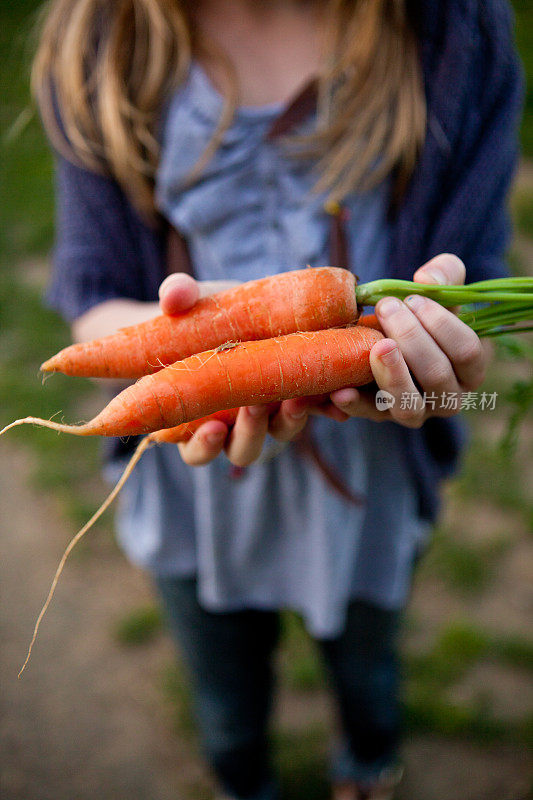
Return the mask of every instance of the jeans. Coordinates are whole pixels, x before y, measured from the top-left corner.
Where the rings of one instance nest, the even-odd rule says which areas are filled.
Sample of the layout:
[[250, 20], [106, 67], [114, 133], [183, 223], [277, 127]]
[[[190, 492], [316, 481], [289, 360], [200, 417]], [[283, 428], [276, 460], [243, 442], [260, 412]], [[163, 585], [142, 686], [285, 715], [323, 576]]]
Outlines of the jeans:
[[[273, 611], [249, 610], [230, 612], [208, 612], [197, 601], [195, 578], [156, 577], [156, 582], [170, 627], [193, 684], [193, 695], [202, 744], [207, 758], [225, 792], [241, 800], [273, 800], [278, 796], [269, 760], [267, 729], [274, 684], [272, 661], [280, 630], [278, 613]], [[400, 725], [397, 696], [398, 670], [395, 645], [399, 613], [381, 609], [363, 601], [353, 601], [348, 608], [345, 629], [338, 638], [318, 641], [339, 707], [343, 739], [333, 760], [332, 775], [334, 780], [369, 781], [395, 760], [399, 739]]]

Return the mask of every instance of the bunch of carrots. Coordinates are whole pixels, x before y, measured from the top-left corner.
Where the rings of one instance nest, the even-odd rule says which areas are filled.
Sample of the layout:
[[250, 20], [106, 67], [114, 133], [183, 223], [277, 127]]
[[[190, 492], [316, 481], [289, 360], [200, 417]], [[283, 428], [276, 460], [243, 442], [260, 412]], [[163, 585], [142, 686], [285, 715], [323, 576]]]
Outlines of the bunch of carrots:
[[69, 346], [41, 365], [44, 372], [62, 372], [68, 375], [138, 380], [120, 393], [93, 420], [77, 426], [31, 417], [17, 420], [0, 431], [0, 435], [15, 426], [30, 423], [81, 436], [124, 436], [145, 434], [119, 482], [97, 512], [70, 542], [61, 560], [45, 604], [37, 621], [28, 654], [19, 676], [27, 664], [42, 616], [47, 609], [68, 553], [116, 497], [145, 450], [154, 443], [187, 441], [204, 421], [215, 418], [232, 425], [240, 406], [275, 402], [296, 397], [329, 393], [346, 386], [361, 386], [373, 380], [368, 356], [372, 347], [383, 335], [374, 315], [360, 316], [361, 309], [388, 295], [403, 298], [413, 293], [429, 297], [446, 306], [468, 306], [458, 316], [481, 336], [495, 336], [512, 331], [532, 330], [533, 310], [533, 278], [510, 278], [484, 281], [463, 286], [439, 286], [384, 279], [358, 286], [354, 275], [342, 268], [325, 267], [292, 271], [253, 281], [199, 300], [190, 310], [173, 317], [163, 315], [95, 341]]

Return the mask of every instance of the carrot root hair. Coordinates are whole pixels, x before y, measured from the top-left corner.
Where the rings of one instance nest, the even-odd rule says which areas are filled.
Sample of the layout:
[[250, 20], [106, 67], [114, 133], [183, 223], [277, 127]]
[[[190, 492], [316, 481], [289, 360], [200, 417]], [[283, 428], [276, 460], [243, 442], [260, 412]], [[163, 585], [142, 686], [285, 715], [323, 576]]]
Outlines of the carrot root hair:
[[[139, 444], [121, 476], [112, 490], [97, 510], [84, 526], [80, 529], [70, 541], [63, 554], [57, 568], [46, 600], [37, 618], [25, 661], [18, 674], [19, 680], [28, 664], [41, 622], [49, 606], [54, 594], [58, 581], [68, 557], [76, 545], [112, 503], [121, 491], [144, 452], [153, 444], [153, 440], [148, 435]], [[26, 418], [32, 420], [34, 418]]]
[[83, 425], [78, 426], [59, 423], [53, 421], [35, 417], [26, 417], [14, 421], [3, 428], [0, 432], [0, 437], [2, 435], [12, 428], [25, 424], [31, 424], [47, 428], [61, 432], [69, 433], [82, 436], [87, 435], [82, 432]]

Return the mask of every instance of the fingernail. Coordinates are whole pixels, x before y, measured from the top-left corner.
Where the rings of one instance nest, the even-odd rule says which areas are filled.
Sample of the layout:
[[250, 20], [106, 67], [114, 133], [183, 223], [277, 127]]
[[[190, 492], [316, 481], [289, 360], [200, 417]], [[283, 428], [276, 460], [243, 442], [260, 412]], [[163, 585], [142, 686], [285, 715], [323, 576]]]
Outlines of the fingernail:
[[402, 304], [397, 298], [391, 297], [386, 297], [379, 302], [376, 308], [377, 313], [381, 317], [386, 317], [390, 316], [402, 308]]
[[344, 406], [348, 406], [357, 401], [358, 397], [358, 394], [356, 390], [349, 388], [347, 389], [339, 390], [335, 396], [335, 401], [336, 405]]
[[212, 445], [219, 444], [225, 437], [225, 432], [219, 432], [215, 433], [207, 434], [206, 439], [207, 443]]
[[380, 359], [385, 366], [391, 366], [398, 362], [400, 356], [398, 348], [394, 347], [393, 349], [388, 352], [381, 355]]
[[415, 310], [419, 309], [423, 306], [425, 302], [425, 298], [419, 295], [412, 295], [405, 298], [405, 303], [410, 307]]
[[265, 415], [267, 410], [265, 406], [259, 405], [249, 406], [248, 405], [247, 410], [250, 416], [254, 418], [260, 418]]
[[295, 410], [289, 413], [290, 417], [296, 420], [299, 420], [303, 418], [307, 413], [308, 412], [304, 409], [299, 409], [301, 410]]
[[427, 269], [425, 269], [424, 272], [425, 273], [432, 277], [437, 284], [446, 285], [447, 283], [447, 279], [444, 273], [440, 269], [433, 267]]
[[176, 281], [176, 274], [171, 274], [166, 277], [160, 285], [159, 288], [159, 294], [161, 294], [163, 290], [164, 291]]

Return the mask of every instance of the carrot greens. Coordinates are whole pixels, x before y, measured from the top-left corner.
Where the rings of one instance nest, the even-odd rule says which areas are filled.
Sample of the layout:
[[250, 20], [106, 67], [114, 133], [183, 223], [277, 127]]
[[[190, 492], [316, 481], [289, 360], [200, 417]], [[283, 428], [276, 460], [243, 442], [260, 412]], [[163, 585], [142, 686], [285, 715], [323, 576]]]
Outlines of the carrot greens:
[[480, 336], [495, 336], [510, 332], [521, 332], [533, 330], [533, 325], [519, 325], [523, 322], [533, 322], [533, 278], [511, 277], [474, 282], [466, 285], [449, 286], [417, 283], [409, 281], [390, 279], [376, 280], [356, 287], [357, 302], [359, 306], [376, 305], [379, 300], [387, 296], [393, 296], [402, 299], [414, 294], [430, 298], [447, 307], [459, 305], [468, 307], [459, 313], [459, 318], [468, 325]]

